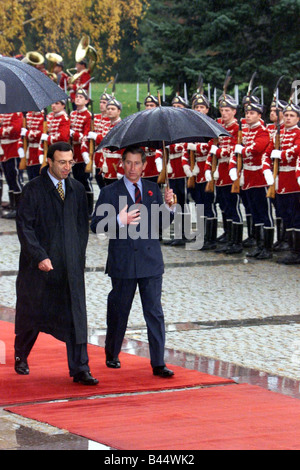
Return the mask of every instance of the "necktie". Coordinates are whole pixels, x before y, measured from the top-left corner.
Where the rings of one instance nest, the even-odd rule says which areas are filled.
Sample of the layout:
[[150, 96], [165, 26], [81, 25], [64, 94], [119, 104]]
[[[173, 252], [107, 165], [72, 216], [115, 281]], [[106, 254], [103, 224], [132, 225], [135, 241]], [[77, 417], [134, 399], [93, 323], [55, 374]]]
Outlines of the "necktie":
[[140, 204], [142, 200], [141, 195], [140, 189], [139, 188], [137, 184], [138, 183], [134, 183], [135, 189], [135, 202], [136, 204]]
[[62, 200], [64, 200], [64, 189], [63, 191], [62, 181], [59, 181], [57, 185], [57, 190]]

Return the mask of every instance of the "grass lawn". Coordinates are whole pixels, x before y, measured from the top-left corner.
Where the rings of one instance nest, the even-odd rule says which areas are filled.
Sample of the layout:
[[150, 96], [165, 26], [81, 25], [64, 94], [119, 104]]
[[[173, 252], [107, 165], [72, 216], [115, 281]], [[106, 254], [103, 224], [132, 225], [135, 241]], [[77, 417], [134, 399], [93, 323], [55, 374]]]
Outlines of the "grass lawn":
[[[125, 118], [125, 117], [138, 111], [137, 106], [137, 83], [118, 83], [117, 81], [116, 85], [115, 98], [122, 103], [123, 107], [121, 115], [121, 118]], [[92, 81], [92, 98], [94, 102], [94, 114], [99, 113], [99, 98], [105, 89], [107, 85], [106, 83], [96, 83]], [[141, 104], [141, 110], [145, 109], [144, 106], [144, 100], [148, 94], [147, 87], [147, 83], [139, 83], [139, 100]], [[157, 97], [157, 88], [151, 83], [151, 94]], [[166, 87], [166, 94], [172, 93], [170, 88]], [[112, 90], [110, 85], [107, 89], [107, 92], [111, 94]], [[162, 96], [162, 88], [159, 91]]]

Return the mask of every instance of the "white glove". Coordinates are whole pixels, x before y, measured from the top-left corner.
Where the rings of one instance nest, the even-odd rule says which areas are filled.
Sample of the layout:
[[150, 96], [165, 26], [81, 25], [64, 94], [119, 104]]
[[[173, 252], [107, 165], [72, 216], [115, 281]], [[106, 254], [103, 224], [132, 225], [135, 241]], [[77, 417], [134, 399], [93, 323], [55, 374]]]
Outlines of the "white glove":
[[42, 133], [41, 138], [42, 141], [47, 141], [48, 139], [48, 134], [44, 133]]
[[185, 173], [188, 178], [193, 176], [192, 172], [189, 165], [188, 164], [184, 164], [186, 165], [183, 165], [183, 169]]
[[214, 173], [213, 177], [216, 182], [219, 178], [219, 171], [217, 168], [216, 171]]
[[21, 147], [18, 149], [18, 154], [21, 159], [25, 157], [24, 149]]
[[72, 137], [75, 131], [72, 129], [70, 129], [70, 136]]
[[90, 160], [88, 152], [83, 152], [82, 155], [83, 159], [85, 164], [87, 164], [91, 161]]
[[199, 174], [200, 170], [198, 165], [196, 163], [192, 172], [193, 176], [197, 176]]
[[210, 170], [206, 170], [205, 173], [205, 178], [207, 182], [208, 182], [212, 181], [212, 177], [211, 172]]
[[44, 160], [44, 156], [45, 155], [41, 154], [39, 156], [39, 162], [42, 166]]
[[22, 137], [26, 136], [27, 132], [27, 129], [25, 128], [21, 128], [21, 135]]
[[193, 151], [197, 150], [196, 149], [196, 144], [192, 143], [188, 143], [187, 145], [187, 149]]
[[299, 176], [297, 180], [299, 187], [300, 185], [300, 177]]
[[263, 173], [266, 181], [269, 186], [272, 186], [274, 183], [274, 179], [272, 171], [269, 169], [268, 169], [263, 172]]
[[97, 136], [97, 133], [92, 131], [89, 131], [88, 136], [87, 135], [88, 139], [91, 139], [96, 140]]
[[162, 171], [163, 161], [161, 157], [157, 157], [155, 161], [157, 170], [159, 173]]
[[210, 149], [210, 153], [214, 155], [215, 155], [218, 149], [219, 148], [215, 145], [212, 145]]
[[281, 151], [279, 150], [273, 150], [271, 154], [271, 159], [279, 159], [280, 161], [281, 157]]
[[237, 170], [236, 168], [232, 168], [229, 172], [229, 175], [232, 181], [236, 181], [238, 179]]
[[234, 153], [239, 154], [241, 154], [244, 147], [240, 144], [236, 144], [235, 148]]

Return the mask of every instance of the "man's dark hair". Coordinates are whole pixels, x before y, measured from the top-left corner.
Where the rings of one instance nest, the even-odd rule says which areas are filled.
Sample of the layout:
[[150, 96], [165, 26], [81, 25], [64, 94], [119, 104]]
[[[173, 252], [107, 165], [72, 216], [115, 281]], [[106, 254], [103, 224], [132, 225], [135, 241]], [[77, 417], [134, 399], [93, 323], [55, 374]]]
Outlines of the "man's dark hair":
[[124, 162], [128, 153], [136, 154], [140, 154], [142, 159], [142, 161], [143, 165], [146, 161], [146, 155], [144, 151], [141, 147], [134, 146], [130, 146], [126, 148], [122, 156], [122, 161]]
[[54, 155], [55, 151], [60, 151], [67, 152], [72, 151], [74, 154], [72, 146], [69, 143], [65, 142], [56, 142], [49, 147], [47, 153], [47, 158], [50, 158], [53, 162], [54, 160]]

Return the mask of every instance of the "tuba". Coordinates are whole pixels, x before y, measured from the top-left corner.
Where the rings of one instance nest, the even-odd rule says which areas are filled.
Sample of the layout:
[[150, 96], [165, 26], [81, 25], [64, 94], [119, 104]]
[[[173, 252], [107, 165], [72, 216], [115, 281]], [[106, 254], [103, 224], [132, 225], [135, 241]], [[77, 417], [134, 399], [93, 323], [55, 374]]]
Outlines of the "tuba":
[[48, 77], [52, 79], [53, 81], [57, 82], [57, 76], [54, 72], [54, 70], [55, 66], [63, 61], [63, 58], [59, 55], [55, 53], [47, 53], [45, 57], [46, 57], [47, 63], [47, 67]]
[[25, 57], [22, 60], [22, 62], [26, 63], [33, 66], [41, 65], [43, 64], [45, 60], [43, 55], [36, 51], [31, 51], [27, 53], [26, 53]]
[[[95, 49], [90, 45], [90, 39], [88, 35], [83, 35], [77, 47], [75, 55], [75, 59], [76, 63], [80, 62], [88, 58], [87, 70], [91, 73], [93, 71], [97, 61], [97, 53]], [[86, 70], [79, 72], [72, 75], [71, 70], [77, 70], [75, 69], [67, 69], [67, 72], [70, 76], [69, 83], [73, 84]]]

